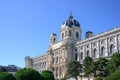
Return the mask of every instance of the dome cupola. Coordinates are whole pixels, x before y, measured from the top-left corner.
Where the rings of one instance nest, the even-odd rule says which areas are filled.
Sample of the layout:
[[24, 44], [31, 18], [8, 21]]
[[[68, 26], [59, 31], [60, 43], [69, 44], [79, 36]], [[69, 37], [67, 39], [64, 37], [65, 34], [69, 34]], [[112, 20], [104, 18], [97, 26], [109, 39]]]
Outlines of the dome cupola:
[[70, 27], [77, 26], [75, 27], [80, 27], [80, 25], [78, 21], [74, 19], [72, 14], [70, 14], [70, 15], [66, 21], [65, 22], [64, 21], [62, 25], [65, 26]]
[[87, 31], [85, 35], [85, 38], [89, 38], [93, 36], [94, 35], [92, 31]]
[[67, 20], [62, 24], [60, 32], [61, 38], [61, 40], [69, 39], [76, 40], [81, 40], [81, 33], [82, 31], [80, 25], [78, 21], [74, 19], [72, 14], [70, 14]]

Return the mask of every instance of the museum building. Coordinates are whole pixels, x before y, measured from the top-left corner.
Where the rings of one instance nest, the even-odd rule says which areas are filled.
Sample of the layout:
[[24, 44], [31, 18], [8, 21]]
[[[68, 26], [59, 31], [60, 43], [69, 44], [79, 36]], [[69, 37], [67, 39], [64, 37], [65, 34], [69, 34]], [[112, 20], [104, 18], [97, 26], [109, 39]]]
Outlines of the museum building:
[[63, 22], [63, 23], [60, 30], [60, 40], [58, 43], [57, 38], [57, 34], [53, 33], [50, 37], [50, 42], [47, 52], [42, 55], [37, 56], [32, 58], [28, 56], [25, 57], [25, 67], [27, 68], [31, 68], [35, 69], [39, 72], [41, 73], [44, 70], [49, 70], [53, 71], [54, 74], [56, 79], [64, 78], [66, 74], [67, 70], [66, 64], [70, 62], [72, 60], [76, 60], [82, 63], [86, 56], [89, 56], [93, 58], [93, 60], [96, 60], [102, 57], [109, 58], [116, 52], [120, 52], [120, 27], [115, 27], [114, 29], [108, 30], [102, 33], [95, 35], [94, 35], [92, 31], [87, 31], [85, 35], [85, 39], [81, 39], [82, 30], [80, 24], [77, 20], [74, 19], [72, 15], [71, 14], [65, 22]]

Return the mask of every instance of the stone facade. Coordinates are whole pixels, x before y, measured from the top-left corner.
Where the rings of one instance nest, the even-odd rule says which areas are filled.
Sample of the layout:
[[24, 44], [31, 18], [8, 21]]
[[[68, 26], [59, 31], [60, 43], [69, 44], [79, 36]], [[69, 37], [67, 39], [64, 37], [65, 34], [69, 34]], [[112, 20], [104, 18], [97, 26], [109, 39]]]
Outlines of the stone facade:
[[27, 68], [31, 68], [35, 69], [39, 72], [41, 73], [42, 71], [47, 69], [46, 62], [47, 58], [46, 60], [47, 56], [47, 54], [43, 55], [41, 55], [31, 58], [28, 56], [25, 57], [25, 67]]
[[28, 68], [33, 68], [40, 72], [47, 69], [53, 71], [54, 74], [56, 79], [64, 78], [66, 74], [66, 64], [72, 60], [76, 60], [81, 62], [79, 63], [83, 63], [83, 61], [86, 56], [90, 56], [91, 57], [95, 60], [96, 60], [101, 57], [105, 57], [108, 58], [115, 52], [120, 52], [120, 27], [117, 27], [113, 29], [97, 35], [94, 35], [93, 32], [90, 31], [86, 32], [84, 40], [81, 40], [81, 35], [82, 31], [79, 22], [74, 19], [72, 15], [70, 15], [67, 20], [68, 21], [63, 22], [62, 27], [61, 25], [60, 36], [60, 40], [61, 41], [57, 42], [57, 36], [56, 34], [52, 34], [50, 38], [50, 44], [46, 53], [46, 54], [38, 56], [31, 58], [29, 56], [25, 57], [25, 66]]
[[77, 41], [76, 44], [77, 51], [78, 57], [78, 61], [82, 62], [86, 56], [89, 56], [93, 58], [93, 59], [97, 59], [101, 57], [108, 57], [108, 58], [115, 52], [120, 52], [120, 27], [116, 27], [118, 28], [115, 28], [111, 30], [105, 32], [89, 38], [81, 41]]

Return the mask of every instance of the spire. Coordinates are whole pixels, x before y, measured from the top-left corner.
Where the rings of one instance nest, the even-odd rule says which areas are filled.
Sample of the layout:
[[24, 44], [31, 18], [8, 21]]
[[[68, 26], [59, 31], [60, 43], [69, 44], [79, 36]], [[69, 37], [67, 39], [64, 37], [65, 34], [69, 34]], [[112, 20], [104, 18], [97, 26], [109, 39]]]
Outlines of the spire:
[[73, 19], [73, 16], [71, 11], [70, 14], [69, 19]]

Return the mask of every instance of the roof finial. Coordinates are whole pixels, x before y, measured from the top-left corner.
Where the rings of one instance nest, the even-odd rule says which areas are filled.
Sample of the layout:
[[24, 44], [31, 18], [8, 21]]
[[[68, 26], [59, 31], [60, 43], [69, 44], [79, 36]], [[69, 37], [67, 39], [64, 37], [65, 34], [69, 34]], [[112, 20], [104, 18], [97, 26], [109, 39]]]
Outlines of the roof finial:
[[73, 19], [73, 16], [71, 10], [70, 13], [69, 19]]

